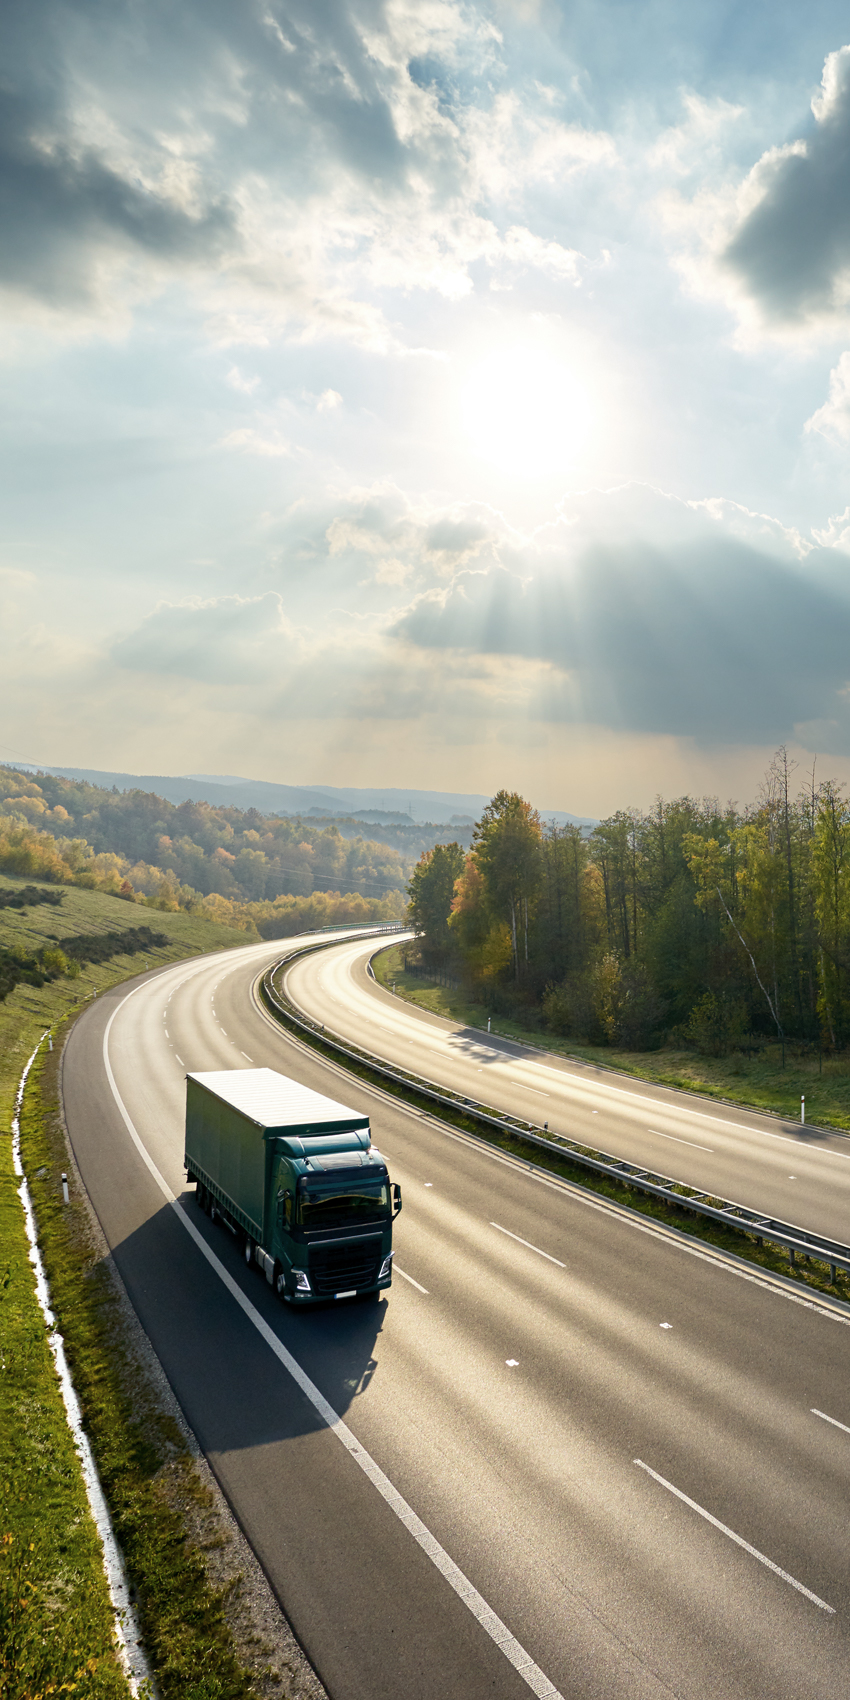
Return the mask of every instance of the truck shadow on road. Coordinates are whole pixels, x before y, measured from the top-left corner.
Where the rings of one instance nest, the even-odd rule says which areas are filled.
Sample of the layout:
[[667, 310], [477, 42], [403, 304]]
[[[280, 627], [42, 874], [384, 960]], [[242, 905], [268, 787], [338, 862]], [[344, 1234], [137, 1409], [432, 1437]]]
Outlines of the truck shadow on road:
[[[201, 1251], [172, 1207], [165, 1205], [114, 1248], [114, 1261], [133, 1305], [190, 1424], [205, 1451], [220, 1452], [260, 1446], [320, 1430], [326, 1426], [315, 1407]], [[223, 1227], [210, 1225], [188, 1191], [180, 1201], [186, 1217], [262, 1320], [339, 1415], [343, 1415], [379, 1372], [380, 1338], [388, 1299], [367, 1297], [295, 1311], [281, 1303], [258, 1270], [246, 1267], [237, 1240]]]

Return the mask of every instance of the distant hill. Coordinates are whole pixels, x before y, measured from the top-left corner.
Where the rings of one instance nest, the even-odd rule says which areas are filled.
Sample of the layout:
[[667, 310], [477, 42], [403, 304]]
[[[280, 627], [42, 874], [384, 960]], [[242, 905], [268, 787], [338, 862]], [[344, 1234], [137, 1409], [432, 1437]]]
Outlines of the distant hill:
[[[182, 776], [145, 775], [42, 764], [15, 763], [19, 771], [42, 772], [121, 791], [140, 790], [151, 792], [177, 805], [191, 801], [255, 810], [267, 815], [326, 816], [356, 815], [360, 820], [400, 824], [407, 821], [465, 825], [478, 820], [489, 799], [488, 795], [385, 787], [291, 786], [233, 776], [191, 774]], [[540, 809], [543, 820], [591, 826], [597, 821], [556, 810]]]

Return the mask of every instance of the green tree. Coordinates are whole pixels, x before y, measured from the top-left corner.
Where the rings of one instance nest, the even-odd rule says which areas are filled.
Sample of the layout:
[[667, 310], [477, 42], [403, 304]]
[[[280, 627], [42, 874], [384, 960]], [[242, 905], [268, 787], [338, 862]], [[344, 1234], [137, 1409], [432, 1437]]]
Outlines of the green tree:
[[509, 927], [515, 979], [519, 980], [522, 964], [525, 971], [529, 963], [529, 910], [539, 887], [541, 876], [541, 826], [538, 813], [518, 794], [501, 789], [486, 807], [473, 832], [473, 854], [484, 881], [488, 903], [495, 919], [506, 922]]
[[456, 882], [463, 873], [465, 857], [460, 845], [454, 842], [446, 845], [438, 845], [421, 855], [408, 886], [410, 920], [417, 933], [423, 937], [425, 951], [437, 956], [446, 955], [452, 942], [449, 925]]

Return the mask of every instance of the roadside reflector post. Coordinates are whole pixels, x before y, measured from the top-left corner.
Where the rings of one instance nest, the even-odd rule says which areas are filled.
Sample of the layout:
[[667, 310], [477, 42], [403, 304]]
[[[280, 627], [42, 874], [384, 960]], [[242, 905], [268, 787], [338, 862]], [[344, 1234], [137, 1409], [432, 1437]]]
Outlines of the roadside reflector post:
[[837, 1277], [837, 1271], [835, 1263], [831, 1263], [829, 1267], [830, 1269], [830, 1282], [833, 1286], [836, 1285]]
[[53, 1044], [52, 1035], [48, 1036], [49, 1051], [52, 1052], [53, 1048]]
[[64, 1171], [61, 1177], [62, 1187], [63, 1203], [68, 1206], [69, 1203], [69, 1191], [68, 1186], [67, 1175]]
[[487, 1025], [487, 1031], [489, 1035], [491, 1028], [491, 1017], [488, 1016]]
[[803, 1094], [801, 1097], [801, 1124], [805, 1125], [805, 1097]]

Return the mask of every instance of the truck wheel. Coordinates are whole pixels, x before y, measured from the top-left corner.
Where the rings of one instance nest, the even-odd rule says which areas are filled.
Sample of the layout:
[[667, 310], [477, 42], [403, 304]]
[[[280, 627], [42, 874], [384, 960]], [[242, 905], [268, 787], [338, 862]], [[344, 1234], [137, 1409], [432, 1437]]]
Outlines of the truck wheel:
[[275, 1275], [274, 1284], [275, 1292], [280, 1299], [285, 1299], [286, 1295], [286, 1280], [285, 1273], [282, 1269], [278, 1269]]
[[250, 1237], [246, 1235], [244, 1243], [243, 1252], [245, 1263], [250, 1267], [254, 1260], [254, 1244]]
[[202, 1183], [198, 1183], [196, 1190], [196, 1201], [198, 1206], [202, 1211], [206, 1211], [206, 1190]]

